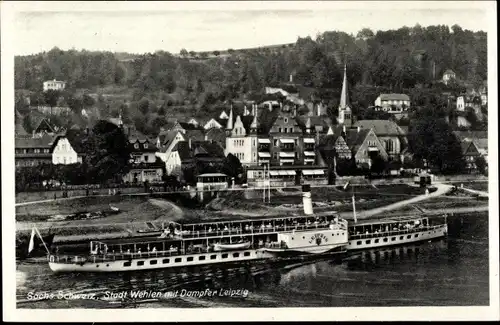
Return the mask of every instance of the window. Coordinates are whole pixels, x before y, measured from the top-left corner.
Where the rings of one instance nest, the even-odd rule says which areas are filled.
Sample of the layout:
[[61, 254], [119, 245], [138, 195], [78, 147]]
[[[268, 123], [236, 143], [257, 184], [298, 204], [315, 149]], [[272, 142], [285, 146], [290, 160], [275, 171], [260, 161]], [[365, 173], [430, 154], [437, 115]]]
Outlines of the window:
[[205, 256], [199, 256], [199, 259], [200, 261], [205, 260]]
[[193, 261], [193, 257], [187, 257], [187, 262], [189, 262]]
[[284, 119], [285, 124], [286, 123], [288, 123], [288, 119], [286, 116]]
[[40, 149], [34, 149], [34, 153], [40, 153]]
[[126, 267], [130, 267], [131, 266], [131, 262], [124, 262], [123, 266]]
[[224, 254], [222, 254], [222, 258], [227, 258], [228, 256], [228, 254], [226, 253]]
[[148, 148], [148, 144], [146, 143], [144, 143], [144, 148], [147, 149]]
[[388, 242], [388, 238], [383, 238], [384, 243], [385, 242]]
[[400, 236], [400, 238], [398, 239], [403, 240], [404, 238], [404, 236]]
[[240, 257], [239, 256], [239, 253], [233, 253], [233, 257], [236, 258]]
[[362, 243], [362, 241], [357, 241], [357, 245], [361, 245]]
[[392, 237], [391, 240], [391, 241], [395, 241], [396, 239], [396, 237]]
[[366, 240], [366, 244], [371, 244], [371, 240]]
[[138, 261], [137, 264], [137, 266], [143, 266], [144, 265], [144, 261]]
[[150, 265], [156, 265], [157, 264], [157, 260], [151, 260], [150, 263]]
[[136, 143], [134, 146], [135, 149], [138, 149], [139, 147], [140, 146]]
[[409, 235], [408, 234], [407, 239], [410, 239], [411, 237], [411, 235]]
[[379, 243], [379, 239], [375, 239], [374, 243]]
[[182, 258], [176, 258], [175, 261], [175, 263], [178, 263], [182, 261]]
[[162, 262], [163, 264], [167, 264], [171, 261], [168, 259], [163, 259]]
[[148, 154], [147, 156], [146, 154], [144, 157], [145, 162], [148, 162], [149, 158]]
[[250, 256], [250, 252], [244, 252], [244, 256]]
[[414, 237], [416, 238], [420, 235], [417, 234], [415, 234]]
[[215, 260], [217, 256], [215, 255], [211, 255], [210, 258], [211, 260]]
[[278, 132], [282, 133], [280, 132], [282, 132], [282, 128], [280, 126], [278, 129]]

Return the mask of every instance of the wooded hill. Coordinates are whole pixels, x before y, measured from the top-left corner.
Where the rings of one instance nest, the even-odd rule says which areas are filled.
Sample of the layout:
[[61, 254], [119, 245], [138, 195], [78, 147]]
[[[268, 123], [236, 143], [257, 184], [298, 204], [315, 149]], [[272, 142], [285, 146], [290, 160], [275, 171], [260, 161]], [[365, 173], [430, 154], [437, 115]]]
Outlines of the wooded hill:
[[[242, 50], [221, 49], [213, 52], [211, 57], [184, 49], [179, 56], [162, 51], [140, 55], [123, 53], [97, 52], [53, 49], [48, 52], [27, 56], [15, 56], [15, 89], [36, 92], [41, 92], [43, 81], [54, 79], [66, 81], [68, 93], [86, 92], [99, 94], [101, 115], [116, 116], [120, 110], [124, 112], [124, 119], [142, 119], [146, 125], [162, 115], [184, 115], [207, 116], [219, 111], [221, 105], [229, 100], [249, 98], [262, 92], [265, 86], [279, 86], [288, 81], [291, 74], [294, 83], [317, 90], [320, 98], [331, 108], [337, 105], [342, 81], [343, 65], [347, 64], [351, 95], [356, 110], [361, 110], [373, 104], [374, 96], [383, 91], [397, 92], [432, 87], [447, 69], [455, 71], [460, 86], [479, 87], [487, 77], [487, 44], [486, 33], [464, 30], [457, 25], [449, 27], [444, 25], [424, 27], [416, 26], [373, 33], [370, 29], [362, 29], [356, 36], [337, 31], [324, 32], [313, 39], [309, 37], [299, 38], [295, 44], [289, 44]], [[76, 112], [83, 106], [70, 100]]]

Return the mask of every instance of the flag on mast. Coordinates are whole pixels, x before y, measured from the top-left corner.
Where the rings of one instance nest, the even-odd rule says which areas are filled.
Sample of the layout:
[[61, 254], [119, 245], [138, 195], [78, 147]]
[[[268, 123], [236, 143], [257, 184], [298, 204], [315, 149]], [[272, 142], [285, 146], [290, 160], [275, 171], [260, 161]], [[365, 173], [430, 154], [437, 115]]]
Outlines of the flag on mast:
[[34, 247], [35, 230], [35, 229], [33, 226], [30, 239], [28, 249], [28, 253], [31, 253], [33, 251]]
[[357, 219], [355, 205], [355, 197], [353, 193], [352, 199], [353, 211], [354, 223], [357, 223]]

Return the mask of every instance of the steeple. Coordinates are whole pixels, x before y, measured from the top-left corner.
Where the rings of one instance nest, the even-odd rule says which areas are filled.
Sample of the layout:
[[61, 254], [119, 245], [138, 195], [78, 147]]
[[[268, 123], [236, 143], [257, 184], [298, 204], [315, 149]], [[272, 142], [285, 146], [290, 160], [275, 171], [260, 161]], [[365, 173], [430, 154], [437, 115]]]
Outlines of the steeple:
[[347, 86], [347, 78], [346, 63], [344, 63], [344, 75], [342, 89], [340, 100], [339, 109], [350, 109], [349, 104], [348, 91]]
[[232, 130], [233, 128], [233, 108], [231, 103], [231, 106], [230, 111], [226, 127], [227, 130]]
[[341, 95], [339, 107], [338, 111], [339, 111], [338, 119], [338, 123], [340, 124], [347, 125], [349, 128], [352, 124], [352, 114], [351, 109], [349, 105], [348, 93], [347, 84], [347, 74], [346, 63], [344, 63], [344, 76]]
[[250, 132], [253, 133], [257, 133], [258, 125], [257, 116], [257, 112], [258, 111], [254, 110], [255, 113], [254, 113], [252, 122], [250, 126]]

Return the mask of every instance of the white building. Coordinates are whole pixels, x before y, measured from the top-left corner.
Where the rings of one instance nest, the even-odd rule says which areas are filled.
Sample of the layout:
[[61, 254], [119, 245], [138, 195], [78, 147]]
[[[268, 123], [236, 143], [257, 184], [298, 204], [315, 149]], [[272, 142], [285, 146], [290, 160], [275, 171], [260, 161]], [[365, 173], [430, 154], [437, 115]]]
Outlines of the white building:
[[171, 175], [175, 175], [177, 176], [181, 174], [181, 162], [179, 154], [177, 150], [172, 150], [169, 154], [169, 155], [165, 161], [166, 170], [166, 174], [170, 176]]
[[58, 164], [62, 164], [66, 165], [78, 163], [82, 163], [82, 156], [81, 152], [77, 152], [78, 148], [74, 148], [71, 144], [69, 140], [64, 136], [60, 136], [55, 139], [54, 144], [52, 155], [52, 163], [57, 165]]
[[383, 111], [390, 113], [400, 113], [407, 110], [410, 106], [410, 99], [408, 95], [404, 94], [397, 94], [394, 93], [390, 94], [380, 94], [375, 101], [375, 106], [381, 107]]
[[226, 129], [227, 134], [226, 141], [225, 153], [226, 157], [230, 153], [237, 157], [243, 165], [248, 165], [257, 163], [257, 117], [254, 115], [249, 134], [247, 134], [247, 131], [239, 115], [237, 116], [233, 127], [233, 111], [231, 109]]
[[43, 84], [43, 91], [54, 90], [58, 91], [61, 90], [65, 89], [66, 83], [67, 82], [62, 81], [58, 81], [56, 79], [49, 81], [45, 81]]
[[443, 82], [447, 85], [449, 81], [455, 79], [456, 77], [456, 76], [455, 72], [450, 69], [447, 69], [443, 75], [443, 79], [442, 77]]

